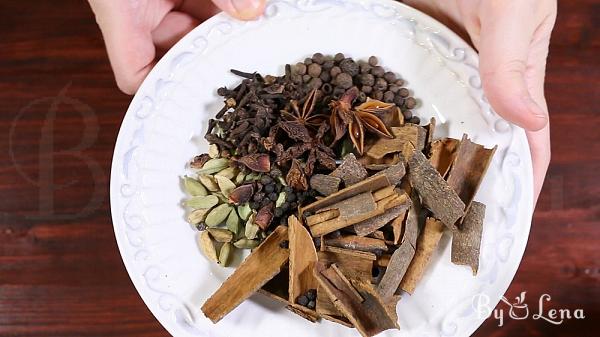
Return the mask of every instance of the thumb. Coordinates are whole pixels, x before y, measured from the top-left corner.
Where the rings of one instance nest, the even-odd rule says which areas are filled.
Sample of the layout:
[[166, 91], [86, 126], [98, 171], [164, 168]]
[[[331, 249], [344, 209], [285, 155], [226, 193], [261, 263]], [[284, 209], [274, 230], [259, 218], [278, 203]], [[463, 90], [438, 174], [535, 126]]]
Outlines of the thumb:
[[527, 79], [527, 64], [530, 45], [535, 29], [531, 15], [533, 9], [525, 7], [527, 2], [514, 1], [509, 5], [494, 5], [492, 0], [483, 10], [486, 15], [482, 15], [479, 47], [480, 55], [480, 69], [483, 87], [489, 102], [496, 112], [504, 118], [525, 129], [535, 131], [544, 128], [548, 122], [548, 118], [544, 111], [534, 100], [531, 95]]
[[255, 19], [263, 13], [266, 5], [266, 0], [212, 0], [214, 4], [222, 10], [229, 14], [237, 19], [244, 20], [251, 20]]

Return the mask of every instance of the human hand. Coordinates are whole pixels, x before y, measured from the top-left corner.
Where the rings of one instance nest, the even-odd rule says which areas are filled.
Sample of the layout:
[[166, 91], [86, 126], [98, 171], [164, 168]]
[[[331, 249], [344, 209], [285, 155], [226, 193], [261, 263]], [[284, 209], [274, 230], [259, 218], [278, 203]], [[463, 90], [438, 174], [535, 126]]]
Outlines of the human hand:
[[155, 64], [157, 56], [167, 51], [181, 38], [205, 19], [211, 16], [221, 9], [237, 19], [246, 20], [254, 19], [264, 11], [266, 0], [198, 0], [89, 0], [104, 38], [109, 58], [114, 72], [118, 87], [127, 94], [133, 94]]
[[539, 196], [550, 160], [550, 139], [548, 110], [544, 94], [544, 82], [549, 43], [557, 12], [557, 0], [406, 0], [404, 2], [429, 14], [461, 33], [467, 33], [480, 55], [480, 72], [484, 91], [491, 105], [499, 115], [526, 130], [533, 162], [534, 188], [534, 204]]

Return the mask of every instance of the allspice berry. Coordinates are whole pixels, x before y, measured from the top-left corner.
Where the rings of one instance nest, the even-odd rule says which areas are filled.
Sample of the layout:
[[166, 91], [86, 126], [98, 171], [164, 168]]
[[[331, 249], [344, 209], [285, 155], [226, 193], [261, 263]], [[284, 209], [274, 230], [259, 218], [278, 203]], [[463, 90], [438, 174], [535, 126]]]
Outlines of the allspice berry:
[[371, 72], [374, 76], [379, 77], [383, 77], [385, 73], [385, 71], [383, 67], [379, 66], [376, 66], [372, 68]]
[[342, 53], [337, 53], [334, 57], [334, 61], [338, 63], [345, 59], [345, 55]]
[[337, 75], [336, 80], [336, 85], [344, 89], [348, 89], [352, 87], [353, 85], [353, 80], [351, 75], [347, 73], [344, 72]]
[[313, 62], [314, 62], [320, 65], [321, 63], [322, 65], [325, 61], [325, 58], [323, 54], [321, 53], [315, 53], [312, 58]]
[[353, 60], [347, 58], [340, 62], [340, 66], [341, 70], [345, 73], [347, 73], [351, 76], [355, 76], [358, 75], [359, 71], [359, 67], [357, 63]]
[[376, 56], [372, 56], [368, 59], [368, 63], [373, 67], [377, 66], [379, 61], [378, 62], [378, 58]]
[[322, 71], [322, 67], [318, 64], [316, 63], [314, 63], [308, 66], [308, 73], [311, 77], [315, 78], [319, 77]]
[[375, 83], [375, 77], [371, 74], [362, 74], [359, 76], [359, 80], [362, 85], [369, 86], [373, 86]]
[[298, 63], [293, 67], [293, 71], [295, 74], [302, 75], [306, 74], [307, 68], [307, 66], [303, 63]]
[[343, 71], [337, 66], [335, 66], [330, 70], [330, 74], [332, 78], [336, 78], [338, 74], [339, 74]]
[[395, 74], [392, 72], [386, 72], [383, 77], [389, 84], [391, 84], [395, 82], [397, 78]]
[[404, 103], [405, 103], [406, 108], [411, 109], [415, 108], [417, 104], [417, 103], [416, 99], [412, 97], [407, 97], [409, 98], [406, 98]]

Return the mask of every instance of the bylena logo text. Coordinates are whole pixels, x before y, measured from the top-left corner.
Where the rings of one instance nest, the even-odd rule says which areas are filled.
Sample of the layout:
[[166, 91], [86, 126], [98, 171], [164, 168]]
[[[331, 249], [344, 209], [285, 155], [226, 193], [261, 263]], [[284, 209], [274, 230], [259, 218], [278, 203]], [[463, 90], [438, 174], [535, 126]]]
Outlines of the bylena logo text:
[[498, 322], [498, 326], [501, 327], [504, 325], [505, 315], [514, 320], [524, 320], [530, 318], [534, 320], [543, 320], [554, 325], [559, 325], [567, 320], [574, 319], [585, 319], [585, 314], [583, 309], [548, 309], [547, 305], [551, 300], [550, 294], [544, 294], [540, 296], [537, 309], [531, 308], [525, 302], [526, 293], [525, 291], [515, 298], [515, 302], [511, 303], [507, 298], [503, 296], [500, 301], [509, 307], [504, 309], [501, 304], [495, 309], [491, 307], [489, 295], [483, 294], [474, 295], [472, 304], [473, 308], [477, 313], [480, 318], [487, 318], [493, 316]]

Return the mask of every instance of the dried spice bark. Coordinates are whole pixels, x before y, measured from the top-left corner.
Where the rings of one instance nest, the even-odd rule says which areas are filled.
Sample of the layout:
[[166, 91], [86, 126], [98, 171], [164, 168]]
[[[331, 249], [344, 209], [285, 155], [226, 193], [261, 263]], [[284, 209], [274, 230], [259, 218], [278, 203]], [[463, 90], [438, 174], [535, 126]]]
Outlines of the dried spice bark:
[[416, 149], [420, 151], [424, 149], [426, 142], [426, 130], [422, 127], [412, 124], [406, 124], [405, 126], [399, 127], [391, 127], [391, 133], [396, 137], [391, 139], [385, 138], [380, 138], [366, 151], [366, 155], [376, 159], [380, 159], [390, 153], [400, 152], [406, 143], [411, 143]]
[[434, 141], [431, 145], [430, 152], [430, 162], [435, 169], [439, 172], [442, 177], [446, 177], [456, 157], [456, 151], [461, 141], [451, 138], [446, 138], [438, 140]]
[[[311, 289], [317, 289], [318, 283], [314, 276], [313, 269], [314, 265], [317, 260], [317, 253], [312, 238], [308, 232], [295, 216], [288, 217], [289, 235], [289, 301], [292, 306], [299, 306], [295, 304], [297, 298]], [[303, 307], [299, 310], [305, 310], [313, 311]], [[316, 312], [313, 314], [316, 316]]]
[[219, 321], [246, 299], [263, 286], [276, 275], [280, 272], [282, 266], [288, 261], [289, 255], [289, 250], [281, 247], [281, 243], [288, 240], [288, 231], [287, 227], [279, 226], [266, 238], [264, 242], [251, 253], [234, 272], [208, 300], [204, 304], [201, 309], [205, 316], [215, 323]]
[[375, 253], [380, 253], [388, 250], [388, 248], [384, 240], [372, 238], [353, 235], [347, 235], [345, 236], [341, 236], [337, 238], [333, 238], [325, 239], [324, 243], [328, 246], [338, 247], [348, 249], [370, 252]]
[[345, 188], [331, 195], [306, 206], [300, 209], [300, 213], [309, 212], [315, 212], [341, 201], [362, 193], [375, 191], [385, 187], [390, 186], [389, 182], [385, 176], [374, 176], [366, 179], [361, 182]]
[[407, 210], [410, 205], [407, 198], [407, 201], [402, 205], [391, 208], [381, 215], [375, 216], [354, 225], [354, 230], [358, 236], [365, 236], [384, 226], [388, 223], [402, 214]]
[[420, 151], [414, 151], [408, 160], [409, 170], [409, 180], [412, 186], [416, 189], [424, 204], [432, 212], [435, 217], [443, 221], [446, 226], [453, 228], [457, 220], [461, 218], [464, 214], [465, 205], [456, 193], [433, 167]]
[[316, 174], [311, 177], [310, 182], [310, 187], [325, 196], [328, 196], [339, 191], [339, 187], [341, 180], [340, 178], [328, 175]]
[[382, 278], [378, 286], [377, 290], [381, 296], [385, 299], [393, 296], [398, 288], [415, 254], [415, 248], [408, 240], [403, 242], [397, 250], [392, 254], [385, 273]]
[[367, 178], [368, 173], [361, 163], [357, 160], [354, 154], [350, 153], [351, 154], [346, 155], [343, 160], [339, 167], [330, 174], [332, 177], [336, 177], [342, 179], [346, 187], [353, 185]]
[[392, 231], [393, 235], [393, 242], [396, 246], [397, 245], [399, 244], [402, 237], [402, 234], [404, 230], [404, 223], [407, 216], [408, 211], [404, 211], [406, 212], [401, 213], [398, 217], [391, 222]]
[[[351, 250], [341, 249], [330, 251], [322, 251], [318, 252], [318, 259], [327, 265], [335, 263], [338, 267], [348, 278], [367, 279], [371, 278], [371, 272], [373, 267], [373, 263], [376, 258], [374, 255], [361, 255], [353, 254]], [[343, 315], [333, 304], [330, 298], [325, 294], [323, 289], [319, 286], [317, 289], [318, 297], [317, 295], [316, 311], [325, 319], [327, 315], [340, 319], [346, 319]]]
[[473, 143], [468, 139], [467, 135], [463, 135], [463, 137], [458, 148], [455, 159], [447, 179], [448, 183], [457, 193], [466, 206], [467, 211], [483, 179], [496, 150], [497, 146], [491, 149], [486, 149], [481, 145]]
[[424, 228], [418, 239], [415, 255], [400, 285], [401, 289], [411, 294], [413, 293], [418, 283], [421, 279], [430, 261], [432, 255], [437, 248], [439, 242], [443, 234], [445, 226], [441, 221], [433, 218], [427, 218]]
[[394, 186], [400, 184], [402, 180], [405, 175], [406, 171], [404, 164], [401, 162], [399, 163], [391, 166], [387, 168], [376, 174], [377, 175], [385, 175], [392, 186]]
[[329, 269], [319, 261], [315, 270], [316, 275], [319, 282], [324, 291], [332, 300], [334, 304], [348, 319], [356, 328], [363, 337], [370, 337], [389, 329], [399, 329], [398, 323], [389, 312], [384, 302], [369, 282], [361, 280], [349, 280], [332, 265]]
[[319, 315], [314, 311], [304, 307], [297, 305], [289, 305], [285, 307], [290, 311], [307, 320], [314, 323], [315, 322], [319, 319]]
[[328, 215], [337, 214], [337, 216], [322, 222], [315, 223], [315, 218], [322, 219], [320, 212], [306, 219], [310, 227], [311, 234], [315, 237], [321, 236], [370, 218], [383, 212], [378, 207], [371, 193], [367, 192], [355, 196], [348, 199], [327, 207], [324, 211]]
[[485, 215], [485, 205], [477, 201], [473, 201], [470, 208], [465, 217], [460, 229], [453, 231], [452, 247], [451, 252], [451, 260], [454, 264], [461, 265], [466, 265], [470, 266], [473, 272], [473, 276], [477, 274], [479, 266], [479, 261], [480, 249], [483, 227], [483, 223]]

